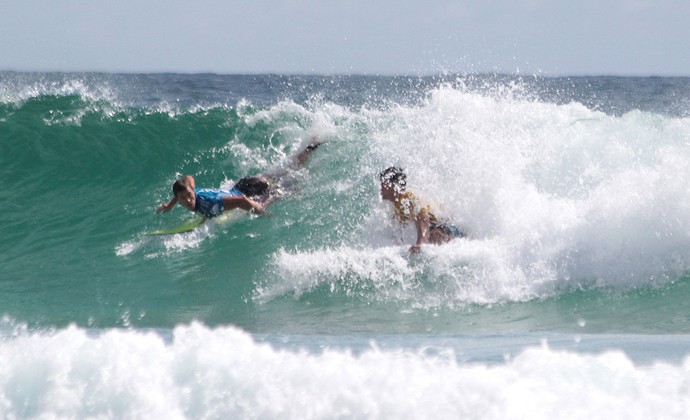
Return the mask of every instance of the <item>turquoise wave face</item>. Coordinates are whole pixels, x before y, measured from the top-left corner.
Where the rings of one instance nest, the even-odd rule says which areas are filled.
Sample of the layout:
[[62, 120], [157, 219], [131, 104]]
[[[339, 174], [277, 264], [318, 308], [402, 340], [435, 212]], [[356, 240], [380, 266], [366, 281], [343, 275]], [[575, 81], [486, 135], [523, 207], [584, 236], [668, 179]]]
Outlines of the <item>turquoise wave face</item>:
[[[605, 77], [597, 87], [565, 80], [539, 82], [459, 79], [228, 77], [215, 76], [13, 75], [0, 91], [0, 175], [6, 184], [2, 221], [0, 313], [38, 327], [56, 325], [170, 327], [197, 319], [208, 324], [234, 324], [250, 331], [335, 332], [531, 331], [688, 332], [690, 321], [673, 314], [688, 293], [687, 273], [690, 262], [690, 195], [687, 190], [690, 125], [677, 113], [639, 109], [649, 90], [635, 80], [613, 82], [631, 98], [609, 97], [607, 110], [631, 108], [624, 112], [603, 112], [589, 102], [612, 90]], [[278, 169], [315, 137], [325, 142], [301, 169], [287, 171], [289, 186], [267, 215], [208, 223], [193, 233], [153, 238], [143, 233], [180, 224], [192, 215], [178, 207], [171, 214], [155, 215], [156, 206], [170, 199], [172, 182], [180, 175], [193, 173], [200, 187], [228, 186], [241, 177]], [[420, 256], [411, 257], [407, 250], [414, 239], [414, 228], [391, 222], [390, 209], [379, 199], [377, 173], [391, 164], [405, 167], [411, 187], [439, 213], [461, 226], [471, 237], [440, 247], [426, 247]], [[649, 102], [659, 104], [687, 89], [688, 81], [673, 79], [669, 90]], [[568, 97], [550, 97], [557, 81], [573, 92]]]

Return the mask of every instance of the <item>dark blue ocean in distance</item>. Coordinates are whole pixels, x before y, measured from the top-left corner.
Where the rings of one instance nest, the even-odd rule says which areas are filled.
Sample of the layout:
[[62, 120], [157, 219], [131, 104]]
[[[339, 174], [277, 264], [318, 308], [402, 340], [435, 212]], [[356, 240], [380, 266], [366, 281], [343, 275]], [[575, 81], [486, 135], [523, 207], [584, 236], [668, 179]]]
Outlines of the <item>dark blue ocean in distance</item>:
[[[496, 75], [390, 76], [340, 76], [26, 73], [0, 72], [0, 174], [6, 186], [0, 208], [0, 418], [545, 418], [687, 418], [690, 405], [690, 78], [640, 77], [561, 77]], [[171, 197], [171, 184], [180, 175], [193, 174], [199, 187], [231, 186], [239, 178], [281, 168], [315, 138], [323, 142], [302, 168], [288, 169], [290, 189], [261, 216], [233, 213], [184, 235], [150, 236], [144, 233], [177, 225], [194, 216], [180, 207], [157, 216], [156, 208]], [[392, 221], [392, 209], [379, 196], [378, 173], [392, 164], [406, 169], [409, 189], [469, 235], [442, 246], [426, 246], [418, 256], [408, 254], [416, 231]]]

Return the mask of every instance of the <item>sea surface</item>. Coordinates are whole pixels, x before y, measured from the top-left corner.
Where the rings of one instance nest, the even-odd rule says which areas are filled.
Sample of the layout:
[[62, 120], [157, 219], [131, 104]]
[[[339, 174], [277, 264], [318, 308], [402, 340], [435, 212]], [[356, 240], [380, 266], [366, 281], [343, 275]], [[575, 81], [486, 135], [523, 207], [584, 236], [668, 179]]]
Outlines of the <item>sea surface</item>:
[[[47, 73], [0, 73], [0, 418], [347, 419], [686, 419], [690, 414], [690, 78], [634, 77], [561, 77], [498, 75], [442, 75], [429, 77]], [[170, 199], [172, 181], [188, 173], [203, 187], [231, 186], [240, 177], [285, 168], [289, 186], [264, 216], [237, 214], [230, 220], [211, 220], [193, 233], [150, 237], [146, 232], [176, 226], [194, 217], [181, 207], [157, 216], [156, 207]], [[443, 246], [425, 246], [420, 255], [409, 255], [415, 228], [392, 221], [392, 208], [379, 197], [378, 173], [392, 164], [406, 169], [409, 188], [468, 235]], [[290, 158], [315, 139], [323, 143], [301, 168], [290, 169]]]

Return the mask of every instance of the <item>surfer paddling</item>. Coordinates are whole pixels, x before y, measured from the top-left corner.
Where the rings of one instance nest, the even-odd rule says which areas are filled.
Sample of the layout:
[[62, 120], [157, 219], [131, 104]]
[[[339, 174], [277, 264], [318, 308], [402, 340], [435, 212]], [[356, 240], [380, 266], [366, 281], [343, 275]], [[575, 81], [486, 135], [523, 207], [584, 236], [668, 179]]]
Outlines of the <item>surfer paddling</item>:
[[439, 245], [465, 236], [453, 223], [440, 222], [430, 210], [430, 206], [421, 204], [414, 194], [406, 190], [406, 175], [400, 167], [389, 167], [380, 173], [380, 190], [382, 199], [393, 203], [396, 219], [402, 223], [415, 222], [417, 233], [416, 243], [410, 249], [410, 253], [419, 253], [422, 245], [426, 243]]
[[264, 208], [262, 205], [248, 197], [239, 189], [236, 186], [229, 190], [201, 188], [196, 188], [193, 176], [188, 175], [175, 181], [172, 187], [173, 191], [173, 198], [168, 202], [159, 206], [156, 213], [168, 212], [178, 204], [190, 211], [199, 213], [205, 217], [210, 218], [218, 216], [225, 210], [237, 209], [237, 208], [257, 213], [264, 213]]
[[[271, 175], [249, 176], [242, 178], [229, 190], [224, 189], [196, 188], [194, 176], [188, 175], [175, 181], [172, 186], [173, 196], [170, 201], [159, 206], [156, 213], [166, 213], [170, 211], [178, 204], [190, 211], [199, 213], [206, 218], [212, 218], [218, 216], [227, 210], [240, 209], [259, 214], [263, 213], [270, 203], [276, 198], [274, 186], [279, 183], [280, 175]], [[321, 143], [314, 141], [294, 158], [294, 163], [300, 165], [304, 163], [308, 157]]]

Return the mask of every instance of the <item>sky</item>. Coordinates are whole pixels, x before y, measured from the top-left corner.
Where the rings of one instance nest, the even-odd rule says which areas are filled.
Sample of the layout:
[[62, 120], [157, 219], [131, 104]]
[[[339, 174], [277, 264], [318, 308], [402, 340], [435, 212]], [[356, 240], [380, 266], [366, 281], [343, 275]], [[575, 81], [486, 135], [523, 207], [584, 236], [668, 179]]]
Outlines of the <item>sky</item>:
[[247, 0], [0, 0], [0, 70], [33, 71], [168, 72], [236, 74], [276, 73], [287, 74], [353, 74], [386, 75], [456, 73], [493, 73], [555, 75], [629, 75], [690, 76], [690, 0]]

